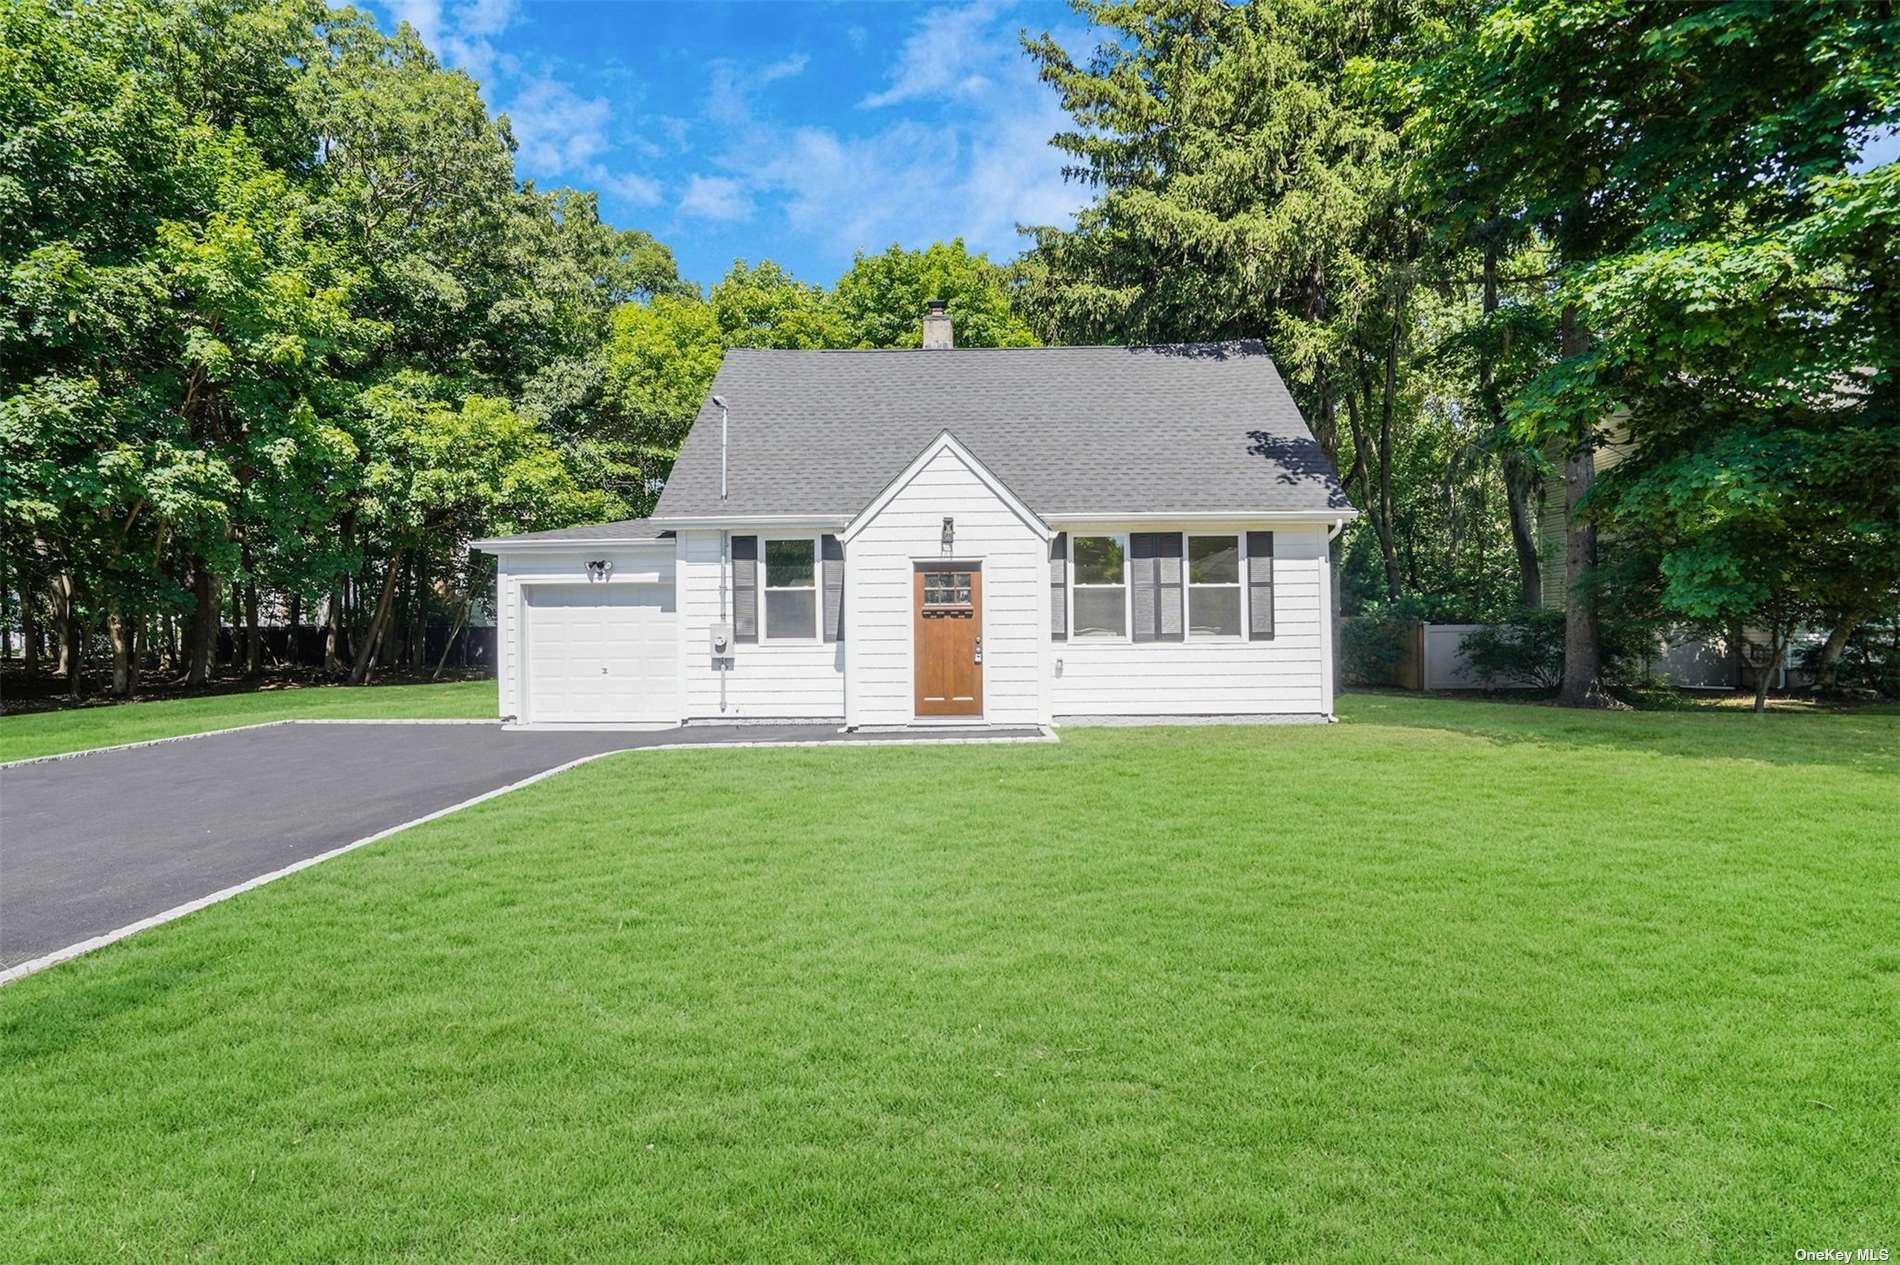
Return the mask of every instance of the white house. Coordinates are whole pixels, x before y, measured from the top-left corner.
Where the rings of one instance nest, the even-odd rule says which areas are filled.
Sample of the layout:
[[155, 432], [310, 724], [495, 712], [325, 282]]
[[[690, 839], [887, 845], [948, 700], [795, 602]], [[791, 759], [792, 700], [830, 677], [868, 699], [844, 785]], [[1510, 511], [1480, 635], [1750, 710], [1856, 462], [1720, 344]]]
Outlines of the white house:
[[1263, 348], [1252, 342], [1123, 348], [954, 349], [939, 305], [933, 305], [921, 351], [729, 351], [650, 518], [474, 542], [497, 557], [500, 697], [504, 720], [530, 726], [619, 726], [798, 718], [858, 727], [1044, 724], [1093, 718], [1256, 717], [1327, 719], [1333, 704], [1328, 542], [1355, 513]]

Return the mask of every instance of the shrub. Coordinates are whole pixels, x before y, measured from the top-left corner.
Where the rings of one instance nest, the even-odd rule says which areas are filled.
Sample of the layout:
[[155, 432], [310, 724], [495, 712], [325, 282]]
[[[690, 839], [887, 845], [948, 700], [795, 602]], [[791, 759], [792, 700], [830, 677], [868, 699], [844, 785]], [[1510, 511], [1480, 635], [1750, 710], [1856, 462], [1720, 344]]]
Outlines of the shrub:
[[[1520, 610], [1508, 621], [1487, 625], [1465, 636], [1461, 655], [1473, 671], [1499, 684], [1521, 683], [1552, 691], [1562, 684], [1565, 658], [1565, 615], [1561, 610]], [[1648, 681], [1648, 665], [1659, 643], [1655, 626], [1635, 619], [1603, 619], [1599, 626], [1600, 675], [1608, 682], [1635, 686]]]
[[1342, 675], [1347, 684], [1359, 686], [1400, 686], [1400, 669], [1407, 656], [1417, 621], [1379, 613], [1344, 618], [1340, 624], [1339, 656]]
[[1564, 665], [1564, 615], [1562, 611], [1524, 610], [1507, 622], [1484, 625], [1463, 638], [1461, 656], [1476, 674], [1497, 684], [1518, 683], [1554, 690], [1562, 681]]

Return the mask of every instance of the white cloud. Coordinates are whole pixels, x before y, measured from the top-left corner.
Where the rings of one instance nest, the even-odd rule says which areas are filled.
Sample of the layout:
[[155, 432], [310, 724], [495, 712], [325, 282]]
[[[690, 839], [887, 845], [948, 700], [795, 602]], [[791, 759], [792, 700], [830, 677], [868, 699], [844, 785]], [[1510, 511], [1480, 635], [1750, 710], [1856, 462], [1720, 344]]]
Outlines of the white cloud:
[[977, 0], [963, 7], [941, 6], [930, 9], [901, 47], [886, 89], [863, 99], [862, 107], [878, 108], [913, 100], [979, 97], [993, 87], [991, 76], [1004, 51], [1016, 52], [993, 26], [1001, 7], [997, 0]]
[[597, 166], [582, 175], [585, 182], [635, 205], [650, 206], [659, 204], [662, 199], [662, 186], [653, 179], [631, 172], [611, 172]]
[[677, 116], [661, 115], [653, 120], [654, 124], [666, 138], [673, 148], [682, 150], [688, 147], [688, 139], [691, 127], [690, 120]]
[[905, 110], [858, 116], [871, 125], [861, 131], [780, 123], [751, 104], [763, 76], [729, 61], [713, 68], [704, 116], [725, 144], [715, 158], [725, 177], [697, 177], [680, 211], [727, 222], [752, 216], [758, 202], [777, 203], [787, 227], [843, 260], [856, 250], [877, 251], [895, 241], [913, 247], [954, 236], [1000, 260], [1014, 256], [1024, 245], [1017, 224], [1068, 224], [1087, 191], [1062, 179], [1063, 156], [1046, 144], [1051, 135], [1072, 124], [1016, 43], [1013, 26], [1000, 15], [997, 0], [979, 0], [962, 7], [929, 9], [903, 44], [887, 88], [860, 103], [872, 112], [901, 103]]
[[[393, 18], [409, 23], [446, 64], [464, 70], [477, 80], [490, 100], [507, 99], [505, 109], [519, 145], [517, 160], [521, 175], [541, 183], [572, 183], [609, 193], [633, 205], [652, 206], [662, 201], [661, 185], [649, 177], [619, 168], [612, 156], [620, 140], [613, 126], [614, 108], [605, 96], [580, 96], [564, 82], [544, 73], [525, 78], [518, 57], [497, 47], [496, 41], [521, 19], [520, 0], [468, 0], [450, 5], [443, 0], [386, 0]], [[652, 141], [637, 137], [625, 142], [633, 150], [653, 158], [659, 151]]]
[[750, 218], [754, 212], [753, 202], [744, 185], [736, 179], [719, 176], [696, 175], [691, 178], [679, 204], [679, 211], [686, 216], [723, 222], [737, 222]]
[[496, 70], [514, 74], [517, 64], [513, 56], [497, 49], [491, 38], [505, 32], [519, 17], [518, 0], [473, 0], [451, 7], [442, 0], [388, 0], [392, 16], [413, 26], [422, 40], [448, 65], [464, 70], [479, 81], [486, 82]]
[[608, 128], [613, 110], [605, 97], [582, 98], [560, 81], [544, 77], [527, 82], [506, 110], [520, 144], [519, 157], [530, 169], [571, 174], [587, 167], [609, 146]]
[[955, 134], [913, 122], [902, 122], [867, 137], [843, 138], [824, 128], [800, 128], [783, 139], [778, 157], [758, 167], [760, 182], [783, 195], [786, 219], [792, 228], [823, 241], [841, 253], [861, 248], [877, 249], [941, 216], [946, 193], [946, 175], [958, 168], [962, 140]]
[[1073, 124], [1049, 92], [1041, 109], [1031, 109], [994, 120], [992, 125], [976, 135], [971, 148], [968, 179], [964, 187], [965, 237], [1002, 257], [1013, 255], [1024, 243], [1015, 226], [1069, 225], [1077, 209], [1087, 201], [1086, 190], [1063, 177], [1062, 168], [1067, 158], [1048, 145], [1049, 137]]
[[442, 0], [388, 0], [388, 6], [393, 20], [397, 23], [408, 23], [426, 46], [439, 51], [444, 15]]
[[501, 34], [513, 23], [518, 14], [517, 0], [472, 0], [467, 4], [459, 6], [456, 11], [459, 26], [464, 33], [471, 36], [483, 37]]
[[756, 76], [759, 82], [766, 83], [797, 76], [803, 72], [809, 62], [809, 56], [804, 54], [794, 54], [773, 63], [769, 63], [758, 71]]
[[712, 65], [709, 78], [710, 84], [704, 113], [709, 120], [728, 128], [749, 128], [752, 122], [750, 103], [750, 81], [741, 71], [737, 64], [729, 60], [722, 60]]

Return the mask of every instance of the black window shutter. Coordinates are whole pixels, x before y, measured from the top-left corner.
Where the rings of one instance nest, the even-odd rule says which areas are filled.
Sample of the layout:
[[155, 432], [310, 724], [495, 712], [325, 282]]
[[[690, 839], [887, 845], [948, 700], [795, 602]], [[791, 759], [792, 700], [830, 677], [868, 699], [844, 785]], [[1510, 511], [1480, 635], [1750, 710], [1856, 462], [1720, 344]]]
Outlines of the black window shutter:
[[1062, 641], [1067, 640], [1067, 606], [1066, 599], [1067, 577], [1067, 533], [1056, 533], [1050, 544], [1051, 604], [1051, 640]]
[[1132, 588], [1132, 640], [1139, 642], [1184, 640], [1182, 538], [1179, 533], [1132, 533], [1130, 537], [1130, 581]]
[[823, 616], [823, 633], [825, 642], [838, 642], [843, 640], [843, 609], [844, 557], [841, 544], [835, 535], [824, 535], [821, 540]]
[[1249, 640], [1271, 640], [1274, 636], [1273, 575], [1273, 533], [1269, 531], [1251, 531], [1246, 534], [1247, 575], [1249, 594]]
[[758, 536], [736, 535], [731, 538], [734, 640], [738, 643], [756, 643], [758, 639]]

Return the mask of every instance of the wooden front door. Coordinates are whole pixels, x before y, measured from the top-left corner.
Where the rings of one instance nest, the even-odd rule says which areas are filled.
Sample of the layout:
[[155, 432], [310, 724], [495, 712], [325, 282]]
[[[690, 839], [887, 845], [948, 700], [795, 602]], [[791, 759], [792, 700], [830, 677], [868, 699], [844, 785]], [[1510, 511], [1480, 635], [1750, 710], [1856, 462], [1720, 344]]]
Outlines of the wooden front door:
[[967, 564], [946, 564], [940, 567], [918, 567], [914, 579], [915, 627], [915, 714], [919, 716], [978, 716], [982, 714], [981, 570]]

